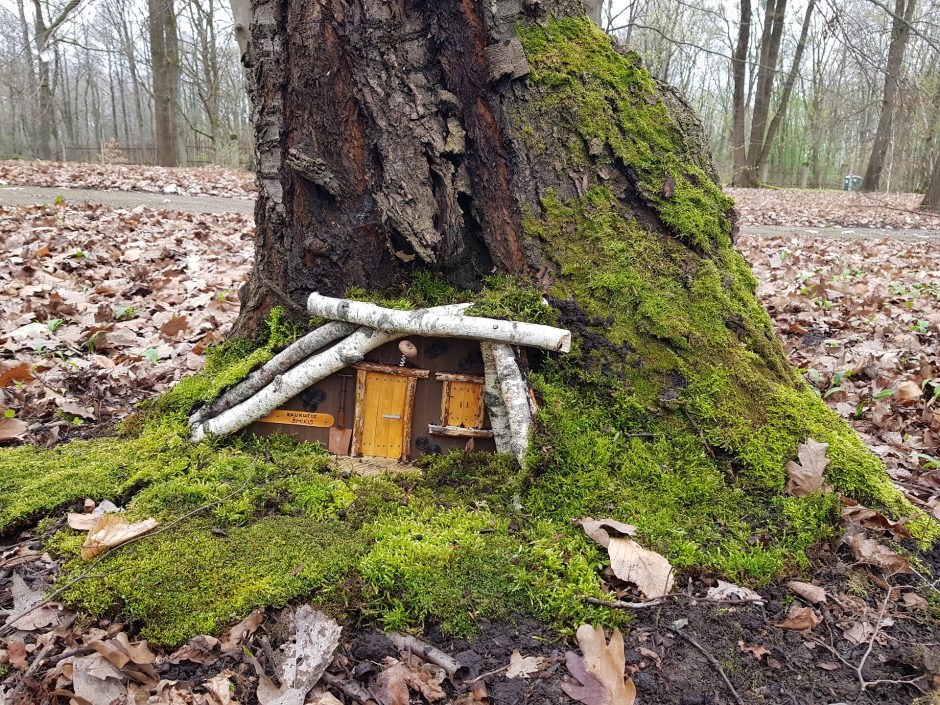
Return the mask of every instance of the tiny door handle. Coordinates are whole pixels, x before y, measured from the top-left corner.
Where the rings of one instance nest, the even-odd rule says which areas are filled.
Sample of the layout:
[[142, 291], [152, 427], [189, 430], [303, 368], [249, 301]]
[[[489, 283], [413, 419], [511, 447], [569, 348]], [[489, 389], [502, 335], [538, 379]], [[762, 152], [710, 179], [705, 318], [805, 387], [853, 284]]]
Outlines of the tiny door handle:
[[385, 414], [383, 416], [384, 419], [388, 419], [399, 420], [401, 419], [401, 415], [397, 415]]

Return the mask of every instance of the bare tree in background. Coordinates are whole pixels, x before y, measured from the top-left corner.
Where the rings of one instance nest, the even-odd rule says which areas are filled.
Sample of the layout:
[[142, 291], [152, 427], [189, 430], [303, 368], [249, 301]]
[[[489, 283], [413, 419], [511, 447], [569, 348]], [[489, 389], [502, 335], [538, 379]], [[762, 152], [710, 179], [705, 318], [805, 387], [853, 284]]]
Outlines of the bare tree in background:
[[176, 14], [173, 0], [148, 0], [148, 19], [153, 90], [157, 157], [159, 164], [166, 166], [177, 166], [180, 162], [179, 127], [178, 123], [179, 103], [179, 88], [181, 69]]
[[36, 133], [37, 150], [41, 159], [52, 159], [54, 155], [53, 141], [54, 137], [53, 133], [55, 121], [54, 84], [51, 65], [55, 54], [53, 36], [57, 29], [67, 20], [69, 16], [80, 4], [80, 0], [71, 0], [51, 18], [47, 18], [40, 0], [33, 0], [34, 16], [34, 36], [36, 52], [36, 78], [38, 93], [39, 116]]
[[886, 156], [891, 141], [893, 118], [901, 86], [905, 53], [911, 29], [916, 0], [895, 0], [895, 10], [892, 17], [892, 26], [891, 39], [885, 71], [885, 81], [880, 116], [871, 152], [861, 189], [870, 193], [879, 189]]
[[933, 211], [940, 213], [940, 155], [938, 155], [934, 163], [934, 167], [927, 191], [922, 203], [922, 209]]

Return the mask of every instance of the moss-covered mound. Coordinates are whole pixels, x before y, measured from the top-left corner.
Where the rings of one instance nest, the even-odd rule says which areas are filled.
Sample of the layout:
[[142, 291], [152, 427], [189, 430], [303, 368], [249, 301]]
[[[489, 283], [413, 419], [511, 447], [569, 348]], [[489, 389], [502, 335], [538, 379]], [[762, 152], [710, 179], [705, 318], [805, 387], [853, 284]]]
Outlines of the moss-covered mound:
[[[731, 205], [709, 178], [707, 165], [690, 156], [687, 127], [675, 121], [662, 93], [633, 55], [622, 55], [586, 20], [566, 20], [519, 28], [531, 65], [529, 111], [512, 117], [515, 139], [536, 154], [560, 148], [539, 138], [539, 121], [565, 127], [572, 137], [552, 159], [566, 171], [585, 165], [630, 164], [631, 191], [593, 176], [577, 195], [547, 188], [527, 208], [524, 236], [553, 274], [548, 301], [523, 279], [495, 278], [476, 293], [459, 292], [423, 273], [393, 292], [349, 292], [399, 307], [434, 305], [474, 297], [476, 313], [565, 325], [576, 334], [571, 355], [531, 357], [531, 375], [541, 406], [530, 458], [522, 470], [506, 457], [459, 455], [432, 459], [416, 477], [350, 477], [332, 468], [324, 451], [281, 438], [190, 444], [185, 419], [195, 403], [211, 399], [297, 333], [275, 318], [263, 342], [232, 341], [213, 353], [206, 370], [155, 402], [121, 437], [73, 443], [54, 449], [20, 448], [0, 452], [0, 532], [7, 532], [89, 496], [126, 503], [131, 518], [157, 517], [164, 525], [225, 497], [159, 534], [116, 552], [64, 595], [91, 613], [118, 613], [156, 642], [170, 644], [217, 629], [262, 604], [278, 605], [303, 596], [337, 613], [407, 629], [434, 619], [450, 632], [469, 633], [477, 621], [535, 615], [561, 628], [624, 617], [586, 605], [582, 596], [600, 596], [604, 553], [571, 523], [582, 516], [609, 517], [637, 525], [643, 544], [666, 555], [680, 571], [696, 569], [753, 585], [807, 565], [814, 545], [838, 531], [837, 495], [785, 496], [786, 464], [808, 437], [829, 443], [827, 480], [840, 492], [896, 516], [916, 513], [892, 487], [880, 463], [849, 428], [789, 368], [766, 313], [754, 297], [755, 280], [732, 244]], [[48, 546], [68, 558], [63, 582], [87, 568], [76, 556], [83, 537], [65, 528], [47, 537]], [[907, 525], [926, 541], [937, 534], [937, 526], [922, 516]]]

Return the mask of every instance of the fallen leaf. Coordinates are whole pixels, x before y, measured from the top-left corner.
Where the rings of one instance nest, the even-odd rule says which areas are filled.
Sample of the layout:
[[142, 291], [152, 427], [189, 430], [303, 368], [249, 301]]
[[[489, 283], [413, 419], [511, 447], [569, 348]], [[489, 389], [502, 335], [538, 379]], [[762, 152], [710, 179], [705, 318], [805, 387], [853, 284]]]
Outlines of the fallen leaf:
[[[232, 695], [232, 684], [231, 679], [234, 674], [230, 671], [226, 670], [217, 674], [203, 683], [202, 686], [207, 692], [211, 700], [211, 705], [235, 705]], [[313, 705], [332, 705], [334, 704], [324, 700], [319, 701], [314, 700]]]
[[343, 705], [342, 701], [339, 700], [329, 692], [325, 690], [315, 689], [311, 694], [307, 701], [307, 705]]
[[[11, 590], [13, 602], [13, 607], [6, 619], [5, 626], [12, 626], [21, 631], [35, 631], [46, 627], [59, 625], [62, 621], [60, 611], [51, 604], [44, 604], [44, 590], [29, 587], [21, 575], [13, 572]], [[16, 620], [18, 614], [24, 615]]]
[[159, 523], [154, 519], [148, 519], [143, 521], [132, 523], [122, 516], [115, 514], [106, 514], [98, 521], [90, 531], [81, 549], [81, 556], [83, 560], [87, 560], [107, 550], [123, 544], [147, 533], [156, 528]]
[[906, 380], [897, 385], [897, 397], [902, 404], [910, 404], [915, 403], [923, 396], [923, 392], [920, 386], [916, 383], [910, 380]]
[[403, 652], [401, 660], [387, 657], [384, 661], [386, 667], [376, 680], [375, 694], [383, 705], [408, 705], [410, 689], [418, 692], [425, 701], [434, 702], [444, 699], [447, 695], [440, 686], [447, 674], [440, 668], [423, 661], [413, 654]]
[[888, 532], [896, 539], [907, 538], [912, 536], [905, 526], [908, 519], [904, 518], [897, 521], [893, 521], [876, 511], [863, 506], [847, 498], [842, 498], [843, 506], [841, 512], [842, 519], [847, 523], [855, 523], [865, 528], [881, 531]]
[[94, 705], [109, 705], [116, 700], [123, 699], [125, 691], [124, 680], [121, 672], [100, 654], [96, 653], [89, 656], [72, 659], [72, 674], [73, 690], [77, 696]]
[[648, 599], [655, 599], [669, 594], [673, 585], [673, 568], [666, 558], [656, 552], [645, 549], [636, 542], [630, 539], [611, 538], [608, 547], [612, 570], [619, 579], [635, 584]]
[[6, 648], [7, 652], [7, 661], [11, 667], [21, 670], [26, 670], [29, 665], [26, 659], [27, 653], [26, 647], [24, 642], [18, 639], [12, 639], [7, 642]]
[[771, 653], [768, 649], [760, 645], [748, 645], [743, 641], [739, 640], [738, 644], [740, 652], [750, 654], [755, 660], [760, 661]]
[[721, 580], [717, 580], [717, 585], [709, 588], [704, 599], [708, 601], [735, 601], [764, 602], [763, 598], [755, 591], [727, 582]]
[[903, 592], [902, 599], [905, 606], [912, 609], [927, 609], [929, 605], [928, 601], [914, 591]]
[[188, 326], [188, 319], [184, 316], [174, 316], [164, 323], [160, 328], [161, 334], [169, 338], [173, 338], [186, 330]]
[[561, 687], [570, 697], [587, 705], [633, 705], [636, 698], [636, 690], [632, 680], [624, 677], [625, 659], [623, 638], [619, 631], [615, 629], [608, 644], [602, 627], [593, 628], [589, 625], [582, 625], [577, 631], [576, 636], [582, 652], [581, 658], [573, 652], [566, 653], [566, 661], [568, 669], [580, 685], [562, 683]]
[[28, 363], [13, 361], [4, 361], [0, 360], [0, 388], [6, 387], [18, 382], [28, 382], [33, 380], [34, 376], [31, 371]]
[[470, 692], [460, 695], [451, 702], [451, 705], [489, 705], [490, 701], [484, 680], [479, 680], [473, 683]]
[[333, 619], [306, 604], [294, 609], [284, 611], [278, 621], [281, 629], [290, 636], [275, 654], [275, 672], [281, 685], [277, 687], [254, 660], [253, 662], [259, 677], [257, 697], [260, 705], [303, 705], [306, 696], [318, 681], [329, 664], [339, 643], [341, 628]]
[[544, 659], [536, 656], [531, 656], [523, 657], [518, 650], [514, 650], [511, 655], [509, 665], [505, 676], [510, 679], [519, 678], [526, 678], [542, 669], [544, 665]]
[[837, 670], [840, 666], [840, 664], [836, 662], [828, 661], [823, 662], [818, 662], [815, 666], [824, 670], [831, 671]]
[[847, 541], [857, 561], [861, 563], [877, 567], [891, 575], [912, 573], [907, 560], [888, 547], [881, 544], [874, 540], [866, 538], [863, 533], [856, 533], [849, 537]]
[[810, 630], [819, 624], [822, 620], [820, 616], [810, 607], [801, 607], [794, 603], [791, 607], [786, 617], [780, 622], [775, 623], [775, 626], [785, 629], [797, 631], [805, 631]]
[[628, 536], [634, 536], [637, 530], [635, 526], [630, 525], [614, 520], [608, 519], [596, 520], [590, 517], [584, 517], [573, 522], [582, 527], [586, 535], [603, 547], [607, 548], [610, 540], [610, 534], [604, 529], [612, 529], [614, 532]]
[[0, 442], [7, 440], [19, 439], [27, 432], [28, 425], [21, 420], [4, 416], [0, 416]]
[[827, 593], [825, 589], [810, 583], [798, 581], [789, 581], [787, 585], [789, 589], [811, 604], [815, 605], [826, 602], [827, 598]]
[[69, 512], [67, 515], [67, 525], [74, 530], [79, 531], [90, 531], [98, 522], [102, 516], [89, 513], [81, 513]]
[[790, 495], [802, 497], [817, 491], [827, 492], [832, 489], [825, 485], [823, 473], [829, 461], [826, 455], [828, 444], [809, 439], [798, 447], [798, 457], [800, 462], [789, 461], [786, 466], [789, 478], [786, 490]]
[[233, 649], [239, 649], [243, 643], [253, 634], [264, 620], [265, 612], [264, 608], [258, 608], [249, 614], [247, 617], [236, 624], [227, 631], [220, 640], [220, 644], [222, 651], [227, 652]]

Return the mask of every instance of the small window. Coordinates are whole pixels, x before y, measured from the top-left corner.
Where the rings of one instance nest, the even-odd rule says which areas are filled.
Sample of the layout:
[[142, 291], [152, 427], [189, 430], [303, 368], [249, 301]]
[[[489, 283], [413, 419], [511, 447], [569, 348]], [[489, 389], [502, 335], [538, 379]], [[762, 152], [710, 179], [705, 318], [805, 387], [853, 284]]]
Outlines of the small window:
[[472, 375], [437, 373], [435, 378], [443, 383], [441, 410], [441, 426], [431, 425], [429, 429], [431, 434], [440, 435], [476, 437], [491, 437], [492, 432], [483, 428], [485, 409], [483, 394], [484, 390], [484, 378]]

